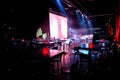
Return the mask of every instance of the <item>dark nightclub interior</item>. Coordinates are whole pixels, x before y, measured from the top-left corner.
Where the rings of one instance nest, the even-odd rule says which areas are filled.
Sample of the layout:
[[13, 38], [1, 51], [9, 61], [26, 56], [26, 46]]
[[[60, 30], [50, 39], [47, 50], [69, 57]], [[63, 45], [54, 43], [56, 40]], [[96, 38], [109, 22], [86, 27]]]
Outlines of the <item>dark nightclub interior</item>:
[[1, 60], [4, 67], [2, 68], [1, 73], [3, 75], [1, 80], [20, 80], [24, 79], [31, 80], [97, 80], [106, 79], [106, 80], [111, 78], [116, 80], [120, 79], [119, 75], [120, 73], [120, 10], [120, 0], [111, 0], [107, 1], [103, 0], [27, 0], [29, 1], [21, 0], [0, 0], [0, 46]]

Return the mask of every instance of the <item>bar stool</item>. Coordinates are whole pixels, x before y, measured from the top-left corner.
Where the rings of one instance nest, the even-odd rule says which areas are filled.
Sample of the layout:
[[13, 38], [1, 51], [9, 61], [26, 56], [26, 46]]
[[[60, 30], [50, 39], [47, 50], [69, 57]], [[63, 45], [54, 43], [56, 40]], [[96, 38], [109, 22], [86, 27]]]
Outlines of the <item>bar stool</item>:
[[88, 73], [89, 76], [91, 73], [91, 55], [89, 54], [79, 54], [80, 61], [79, 72], [82, 73], [86, 73], [84, 72]]
[[[63, 55], [62, 59], [62, 63], [61, 74], [61, 80], [69, 80], [70, 76], [71, 76], [71, 72], [69, 67], [67, 66], [66, 61], [66, 59], [68, 62], [68, 58], [67, 60], [66, 58], [66, 57], [68, 54], [66, 51]], [[69, 60], [70, 60], [70, 59], [69, 58]]]
[[[68, 55], [66, 54], [64, 54], [63, 57], [63, 65], [61, 69], [61, 80], [71, 80], [72, 77], [74, 80], [73, 76], [76, 75], [78, 66], [76, 65], [78, 64], [73, 63], [72, 65], [68, 66], [68, 63], [67, 65], [65, 60], [67, 60], [67, 61], [69, 60], [64, 57]], [[70, 60], [69, 58], [70, 62], [72, 61]]]
[[77, 61], [79, 60], [79, 54], [82, 54], [79, 52], [79, 48], [75, 47], [74, 48], [74, 61], [78, 60]]
[[71, 76], [71, 71], [67, 68], [62, 68], [61, 71], [61, 80], [69, 80], [69, 79]]
[[62, 66], [61, 60], [62, 56], [62, 54], [59, 55], [50, 60], [50, 73], [54, 74], [58, 74], [59, 73]]

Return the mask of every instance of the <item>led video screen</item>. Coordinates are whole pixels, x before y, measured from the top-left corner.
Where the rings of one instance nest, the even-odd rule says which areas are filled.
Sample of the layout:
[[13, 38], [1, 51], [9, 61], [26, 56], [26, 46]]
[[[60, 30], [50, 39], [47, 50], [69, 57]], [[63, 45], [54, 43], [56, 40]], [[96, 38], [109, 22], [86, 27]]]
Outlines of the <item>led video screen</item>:
[[58, 15], [54, 13], [49, 12], [49, 16], [50, 30], [50, 38], [60, 39], [64, 39], [67, 38], [67, 33], [68, 27], [67, 22], [67, 18], [63, 16], [59, 15]]

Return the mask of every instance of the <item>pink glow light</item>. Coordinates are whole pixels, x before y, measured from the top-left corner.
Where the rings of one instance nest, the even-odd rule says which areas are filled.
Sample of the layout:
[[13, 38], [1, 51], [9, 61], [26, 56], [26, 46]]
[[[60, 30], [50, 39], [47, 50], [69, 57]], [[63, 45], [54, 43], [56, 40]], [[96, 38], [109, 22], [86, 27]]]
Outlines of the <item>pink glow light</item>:
[[50, 25], [50, 37], [52, 38], [56, 37], [54, 38], [62, 39], [67, 38], [67, 28], [68, 30], [67, 22], [67, 18], [62, 16], [57, 15], [52, 13], [49, 13]]

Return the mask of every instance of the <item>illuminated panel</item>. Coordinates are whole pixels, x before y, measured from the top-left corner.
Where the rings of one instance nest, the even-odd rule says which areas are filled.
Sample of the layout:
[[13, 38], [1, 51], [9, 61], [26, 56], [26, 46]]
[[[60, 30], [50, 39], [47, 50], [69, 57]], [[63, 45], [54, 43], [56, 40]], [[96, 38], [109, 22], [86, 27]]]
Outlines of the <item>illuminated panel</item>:
[[50, 21], [49, 19], [50, 23], [50, 36], [51, 38], [55, 38], [62, 39], [67, 38], [67, 27], [68, 29], [67, 24], [67, 18], [62, 16], [51, 13], [49, 13], [49, 17]]
[[41, 28], [39, 28], [36, 33], [36, 37], [42, 36], [42, 32]]
[[47, 37], [47, 33], [44, 33], [42, 36], [43, 39], [46, 39]]
[[67, 38], [67, 28], [68, 30], [67, 23], [67, 19], [65, 17], [65, 19], [61, 21], [61, 26], [62, 34], [63, 38]]

